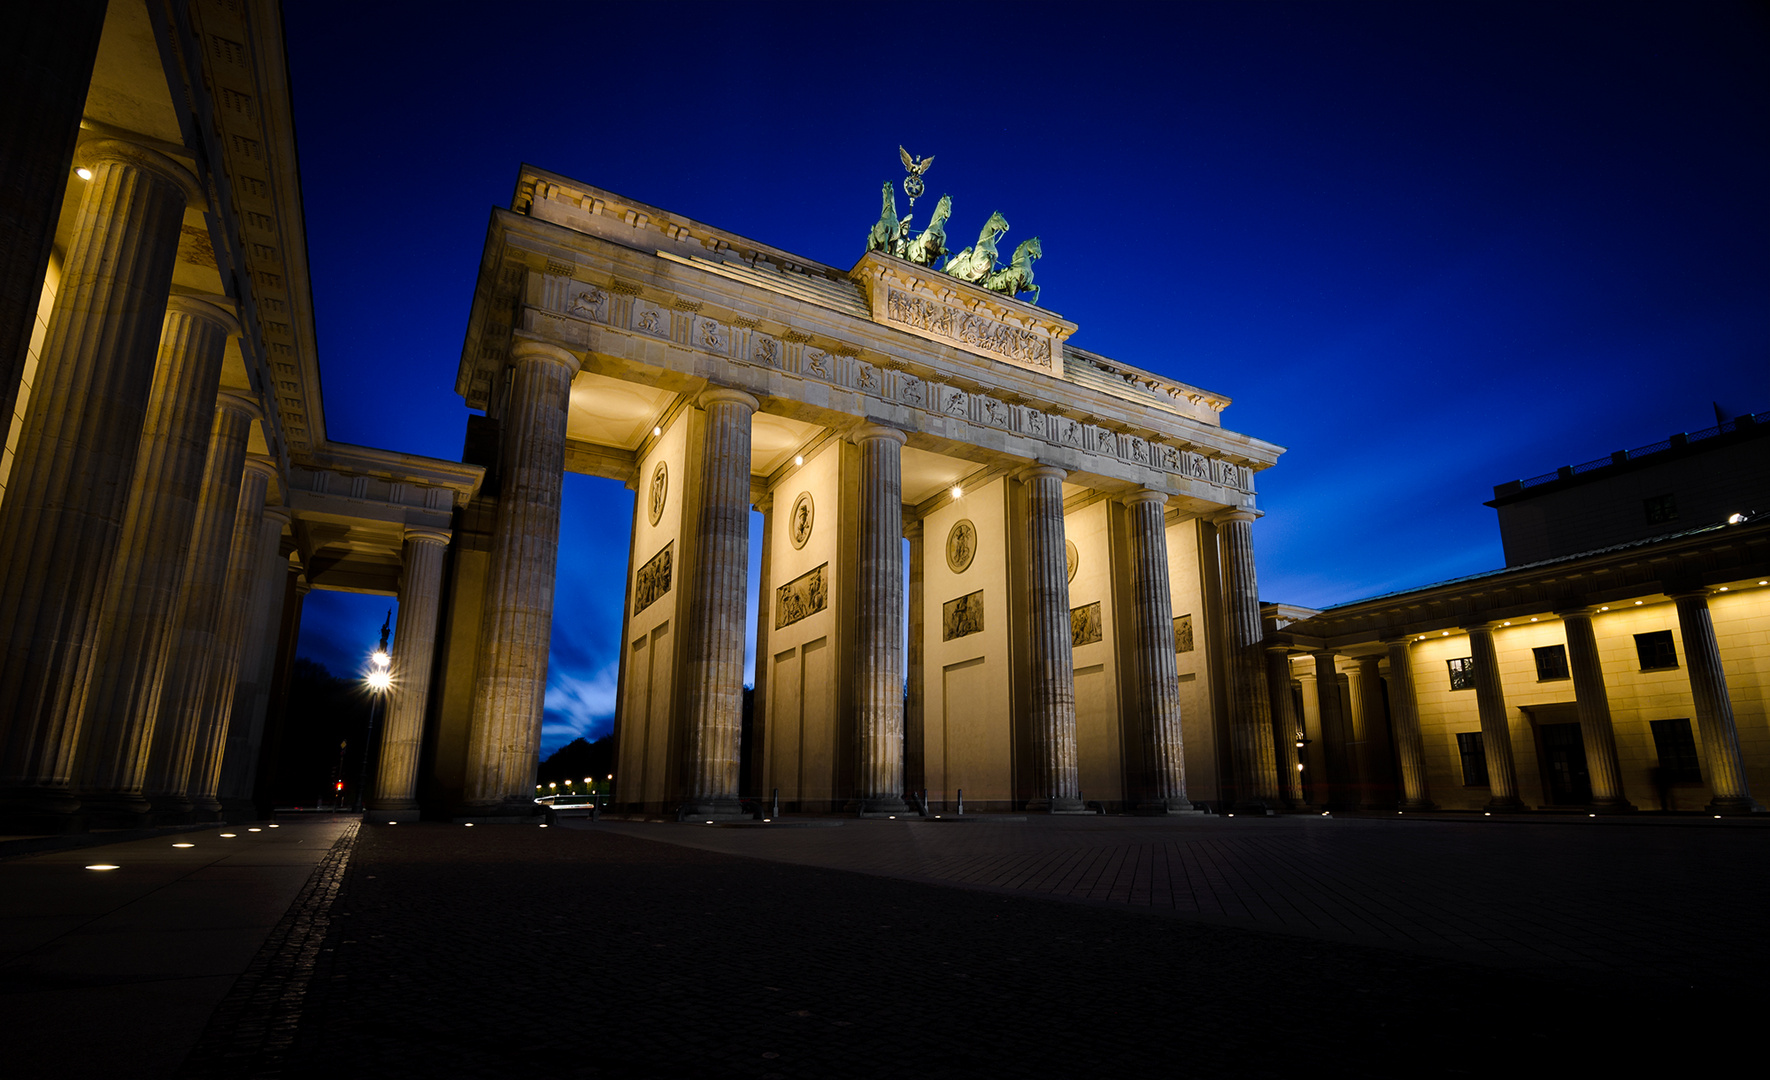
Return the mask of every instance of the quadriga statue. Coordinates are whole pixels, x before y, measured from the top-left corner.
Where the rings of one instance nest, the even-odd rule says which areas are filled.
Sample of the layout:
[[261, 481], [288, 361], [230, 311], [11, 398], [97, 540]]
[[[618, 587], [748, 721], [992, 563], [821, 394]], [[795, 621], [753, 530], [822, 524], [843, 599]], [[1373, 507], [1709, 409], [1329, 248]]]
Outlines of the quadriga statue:
[[896, 212], [894, 186], [887, 181], [882, 187], [882, 210], [880, 219], [870, 230], [866, 248], [867, 252], [880, 251], [889, 254], [898, 254], [910, 219], [906, 217], [900, 222]]
[[1033, 305], [1038, 304], [1039, 288], [1034, 283], [1032, 261], [1042, 256], [1042, 247], [1038, 236], [1019, 243], [1009, 266], [989, 274], [979, 283], [985, 288], [1012, 296], [1022, 292], [1031, 292]]
[[930, 267], [947, 252], [945, 226], [951, 214], [952, 202], [950, 195], [943, 195], [938, 202], [927, 227], [915, 240], [909, 242], [902, 256], [912, 263]]
[[949, 260], [944, 269], [947, 274], [968, 282], [979, 282], [993, 269], [997, 256], [996, 241], [1009, 230], [1009, 224], [1003, 215], [998, 211], [993, 212], [981, 231], [976, 245], [963, 250]]

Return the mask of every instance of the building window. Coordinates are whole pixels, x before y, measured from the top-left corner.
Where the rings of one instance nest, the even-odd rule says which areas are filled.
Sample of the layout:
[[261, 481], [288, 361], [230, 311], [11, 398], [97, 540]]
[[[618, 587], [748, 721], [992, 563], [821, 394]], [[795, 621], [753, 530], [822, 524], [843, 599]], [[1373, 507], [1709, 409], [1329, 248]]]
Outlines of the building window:
[[1539, 681], [1562, 680], [1570, 677], [1565, 645], [1553, 645], [1533, 649]]
[[1649, 525], [1673, 522], [1678, 520], [1674, 494], [1664, 494], [1645, 499], [1643, 504], [1646, 521]]
[[1702, 779], [1690, 722], [1687, 718], [1652, 720], [1650, 725], [1656, 748], [1663, 781], [1667, 783], [1700, 783]]
[[1475, 685], [1473, 664], [1472, 657], [1447, 660], [1449, 671], [1450, 687], [1453, 691], [1473, 689]]
[[1634, 635], [1640, 664], [1642, 670], [1674, 669], [1679, 666], [1675, 647], [1671, 630], [1665, 630]]
[[1489, 787], [1488, 771], [1483, 746], [1482, 732], [1458, 732], [1456, 736], [1462, 765], [1464, 787]]

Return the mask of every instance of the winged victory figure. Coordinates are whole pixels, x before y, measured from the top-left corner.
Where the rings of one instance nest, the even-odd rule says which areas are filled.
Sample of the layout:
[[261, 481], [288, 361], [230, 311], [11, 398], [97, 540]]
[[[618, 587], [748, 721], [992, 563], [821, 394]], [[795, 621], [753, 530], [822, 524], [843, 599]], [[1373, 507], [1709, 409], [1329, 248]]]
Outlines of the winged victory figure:
[[925, 186], [922, 176], [932, 164], [934, 159], [932, 155], [917, 159], [900, 145], [900, 157], [908, 175], [903, 183], [903, 188], [913, 208], [915, 199], [924, 192]]

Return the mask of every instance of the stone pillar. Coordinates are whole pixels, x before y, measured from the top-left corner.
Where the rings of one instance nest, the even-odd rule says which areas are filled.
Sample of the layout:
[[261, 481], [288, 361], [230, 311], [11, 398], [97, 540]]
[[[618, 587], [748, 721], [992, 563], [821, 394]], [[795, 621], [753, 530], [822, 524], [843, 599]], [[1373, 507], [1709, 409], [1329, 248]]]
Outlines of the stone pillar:
[[688, 734], [687, 793], [679, 812], [685, 817], [736, 816], [740, 811], [737, 786], [741, 746], [741, 691], [747, 612], [746, 588], [752, 416], [759, 403], [749, 394], [717, 387], [702, 394], [698, 404], [707, 414], [700, 469], [700, 504], [697, 519], [698, 551], [692, 573], [690, 648], [686, 669]]
[[1229, 691], [1232, 763], [1236, 781], [1238, 809], [1259, 812], [1280, 806], [1270, 703], [1267, 689], [1262, 625], [1251, 533], [1256, 514], [1247, 510], [1233, 510], [1215, 518], [1219, 533]]
[[1581, 607], [1555, 613], [1563, 620], [1568, 659], [1574, 687], [1594, 809], [1615, 812], [1633, 811], [1635, 807], [1627, 801], [1623, 785], [1611, 714], [1592, 622], [1593, 608]]
[[1144, 489], [1126, 497], [1134, 631], [1133, 658], [1138, 696], [1136, 704], [1144, 767], [1141, 788], [1135, 795], [1138, 812], [1160, 814], [1189, 811], [1193, 808], [1186, 795], [1185, 770], [1164, 509], [1167, 495]]
[[1267, 648], [1267, 688], [1271, 711], [1275, 760], [1281, 794], [1292, 809], [1300, 808], [1305, 804], [1297, 743], [1303, 739], [1304, 719], [1296, 714], [1292, 692], [1289, 653], [1287, 648], [1280, 646]]
[[1431, 810], [1437, 808], [1429, 796], [1427, 772], [1412, 673], [1409, 638], [1385, 639], [1390, 663], [1389, 684], [1390, 709], [1401, 774], [1402, 797], [1399, 805], [1402, 810]]
[[88, 141], [74, 157], [94, 174], [83, 192], [0, 517], [0, 656], [0, 815], [55, 829], [54, 819], [78, 809], [69, 787], [79, 735], [78, 700], [127, 506], [185, 206], [201, 197], [197, 182], [184, 168], [157, 152], [113, 139]]
[[859, 449], [856, 661], [857, 733], [860, 758], [858, 776], [861, 813], [907, 813], [903, 798], [904, 690], [901, 447], [906, 437], [901, 431], [871, 424], [859, 428], [852, 436]]
[[1316, 683], [1325, 768], [1327, 775], [1315, 781], [1325, 791], [1318, 798], [1319, 803], [1332, 809], [1350, 809], [1356, 806], [1356, 772], [1349, 735], [1349, 726], [1340, 694], [1337, 655], [1329, 649], [1311, 652], [1316, 664]]
[[250, 607], [249, 628], [242, 645], [246, 649], [229, 724], [229, 748], [225, 756], [220, 794], [225, 810], [245, 812], [253, 803], [267, 717], [272, 674], [275, 664], [282, 603], [288, 571], [288, 557], [280, 552], [283, 530], [292, 523], [292, 515], [286, 508], [266, 506], [261, 513], [259, 548], [261, 559]]
[[925, 704], [924, 668], [925, 570], [924, 524], [918, 520], [906, 523], [905, 536], [909, 543], [908, 624], [907, 641], [907, 694], [905, 718], [905, 780], [908, 791], [918, 795], [926, 787]]
[[[774, 495], [768, 492], [754, 506], [763, 515], [762, 546], [759, 562], [758, 605], [756, 628], [754, 683], [752, 690], [751, 726], [748, 738], [751, 754], [747, 780], [748, 788], [764, 799], [769, 794], [772, 760], [769, 750], [770, 742], [768, 703], [771, 688], [769, 684], [772, 651], [770, 645], [774, 598], [772, 573], [773, 561]], [[626, 610], [632, 609], [629, 595]], [[623, 642], [627, 631], [623, 625]], [[630, 616], [624, 615], [624, 624]]]
[[259, 414], [257, 406], [242, 396], [226, 391], [218, 398], [194, 526], [174, 614], [168, 628], [171, 644], [151, 722], [151, 746], [143, 790], [155, 810], [178, 814], [192, 810], [193, 763], [204, 761], [197, 756], [200, 739], [205, 735], [204, 713], [211, 672], [218, 659], [218, 637], [250, 427]]
[[1516, 772], [1509, 734], [1509, 717], [1505, 703], [1492, 634], [1492, 625], [1484, 623], [1464, 628], [1470, 641], [1484, 753], [1488, 767], [1490, 799], [1483, 809], [1491, 811], [1514, 811], [1526, 809], [1518, 795]]
[[375, 796], [367, 805], [384, 819], [417, 820], [417, 783], [419, 755], [427, 706], [439, 612], [445, 550], [451, 535], [445, 530], [407, 526], [404, 531], [403, 572], [398, 595], [399, 614], [390, 668], [392, 678], [381, 735]]
[[39, 306], [60, 211], [68, 183], [83, 107], [93, 69], [106, 9], [105, 0], [62, 0], [56, 3], [16, 3], [0, 5], [0, 100], [8, 104], [0, 114], [0, 368], [0, 425], [11, 421]]
[[501, 488], [494, 520], [480, 637], [481, 667], [475, 686], [466, 768], [465, 801], [470, 814], [525, 817], [534, 814], [533, 791], [546, 687], [556, 568], [569, 389], [581, 363], [571, 352], [542, 342], [518, 341], [511, 350], [510, 391], [502, 421]]
[[1703, 749], [1705, 772], [1713, 797], [1707, 809], [1712, 813], [1752, 813], [1761, 809], [1750, 793], [1740, 749], [1731, 703], [1707, 601], [1707, 589], [1673, 594]]
[[1389, 809], [1395, 804], [1388, 726], [1385, 717], [1383, 682], [1379, 669], [1381, 656], [1365, 656], [1358, 659], [1358, 704], [1354, 734], [1357, 750], [1357, 765], [1361, 786], [1360, 803], [1364, 809]]
[[1076, 738], [1076, 710], [1062, 483], [1068, 473], [1055, 467], [1035, 466], [1021, 474], [1027, 490], [1027, 558], [1030, 583], [1030, 693], [1033, 764], [1035, 791], [1027, 809], [1058, 813], [1082, 811]]
[[227, 338], [240, 331], [232, 316], [207, 303], [175, 296], [168, 301], [150, 399], [118, 551], [105, 594], [97, 641], [82, 695], [80, 747], [76, 786], [85, 811], [113, 817], [145, 813], [150, 807], [141, 793], [155, 705], [172, 643], [171, 627], [194, 525]]
[[269, 484], [278, 475], [275, 461], [255, 456], [245, 462], [232, 530], [224, 590], [218, 606], [213, 656], [204, 678], [201, 713], [192, 770], [192, 800], [200, 809], [220, 810], [220, 785], [226, 753], [245, 753], [243, 733], [237, 743], [230, 740], [229, 728], [247, 636], [247, 621], [255, 590], [255, 579], [261, 564], [264, 510]]

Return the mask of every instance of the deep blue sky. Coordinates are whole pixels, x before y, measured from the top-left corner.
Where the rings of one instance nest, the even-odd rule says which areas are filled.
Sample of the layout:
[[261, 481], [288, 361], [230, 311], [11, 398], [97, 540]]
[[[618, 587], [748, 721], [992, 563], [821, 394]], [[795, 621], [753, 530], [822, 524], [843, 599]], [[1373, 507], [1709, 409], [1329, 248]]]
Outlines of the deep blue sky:
[[[507, 204], [523, 160], [839, 267], [859, 259], [884, 180], [900, 181], [897, 145], [938, 158], [926, 181], [955, 200], [952, 236], [968, 235], [996, 208], [1014, 224], [1006, 243], [1039, 234], [1046, 254], [1036, 269], [1045, 305], [1080, 324], [1076, 344], [1233, 397], [1225, 424], [1290, 448], [1258, 481], [1267, 517], [1254, 529], [1263, 599], [1322, 606], [1501, 565], [1491, 486], [1713, 424], [1712, 400], [1734, 411], [1770, 410], [1770, 45], [1762, 6], [1740, 3], [976, 5], [334, 4], [305, 0], [285, 6], [328, 432], [334, 439], [458, 459], [466, 412], [452, 388], [490, 207]], [[631, 495], [615, 484], [568, 475], [547, 745], [609, 727]], [[308, 599], [301, 652], [348, 671], [373, 642], [387, 600], [315, 593]]]

